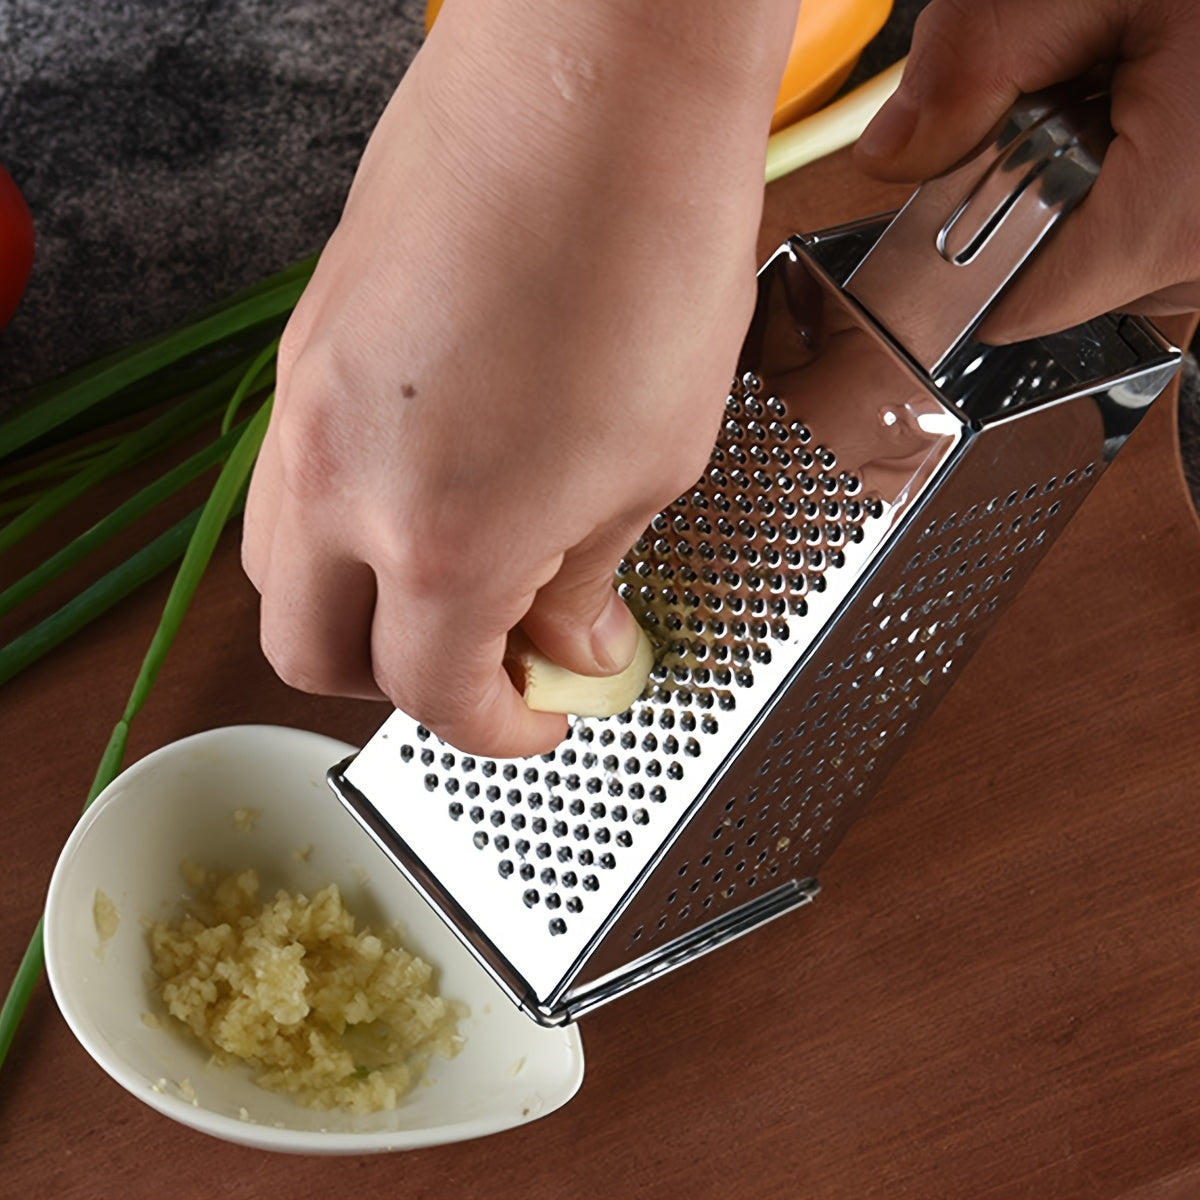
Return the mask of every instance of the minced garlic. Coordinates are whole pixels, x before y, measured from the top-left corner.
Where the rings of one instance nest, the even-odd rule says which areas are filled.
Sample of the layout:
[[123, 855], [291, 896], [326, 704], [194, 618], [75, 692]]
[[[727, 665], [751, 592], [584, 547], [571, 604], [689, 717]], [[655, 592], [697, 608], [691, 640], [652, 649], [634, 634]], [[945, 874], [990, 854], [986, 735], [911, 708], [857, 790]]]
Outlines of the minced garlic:
[[234, 828], [240, 832], [252, 832], [256, 827], [261, 815], [260, 810], [249, 807], [243, 807], [233, 810], [231, 817]]
[[97, 888], [93, 901], [93, 922], [98, 935], [96, 953], [98, 957], [102, 957], [104, 952], [119, 926], [119, 915], [113, 901], [102, 891]]
[[435, 994], [432, 967], [387, 936], [357, 930], [336, 885], [328, 885], [310, 898], [281, 891], [265, 903], [259, 900], [259, 879], [248, 869], [207, 887], [181, 922], [155, 922], [149, 934], [158, 994], [166, 1010], [208, 1048], [219, 1065], [241, 1060], [251, 1065], [260, 1086], [291, 1095], [307, 1106], [363, 1113], [391, 1109], [412, 1088], [431, 1054], [454, 1055], [462, 1042], [455, 1029], [462, 1010]]

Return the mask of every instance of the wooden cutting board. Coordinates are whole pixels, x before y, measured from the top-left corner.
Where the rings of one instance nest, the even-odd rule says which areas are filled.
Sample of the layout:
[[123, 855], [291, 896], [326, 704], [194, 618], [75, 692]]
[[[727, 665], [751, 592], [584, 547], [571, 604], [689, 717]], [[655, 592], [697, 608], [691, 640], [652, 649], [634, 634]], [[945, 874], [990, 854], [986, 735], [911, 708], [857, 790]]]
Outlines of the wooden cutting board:
[[[32, 1198], [383, 1197], [865, 1197], [1169, 1200], [1200, 1195], [1200, 584], [1200, 531], [1179, 471], [1173, 392], [1157, 404], [830, 863], [817, 904], [586, 1018], [587, 1081], [565, 1109], [523, 1129], [462, 1145], [372, 1159], [291, 1158], [233, 1147], [172, 1124], [114, 1085], [73, 1040], [42, 983], [0, 1081], [0, 1194]], [[0, 693], [6, 869], [0, 875], [0, 977], [6, 985], [37, 919], [44, 890], [145, 648], [168, 585], [159, 580]], [[274, 679], [257, 650], [256, 597], [239, 572], [236, 536], [226, 537], [131, 743], [131, 757], [204, 727], [247, 721], [298, 725], [361, 743], [383, 719], [382, 707], [293, 694]], [[867, 182], [839, 155], [770, 188], [764, 217], [763, 254], [788, 235], [896, 207], [906, 191]], [[1186, 337], [1190, 322], [1173, 322], [1171, 336]]]

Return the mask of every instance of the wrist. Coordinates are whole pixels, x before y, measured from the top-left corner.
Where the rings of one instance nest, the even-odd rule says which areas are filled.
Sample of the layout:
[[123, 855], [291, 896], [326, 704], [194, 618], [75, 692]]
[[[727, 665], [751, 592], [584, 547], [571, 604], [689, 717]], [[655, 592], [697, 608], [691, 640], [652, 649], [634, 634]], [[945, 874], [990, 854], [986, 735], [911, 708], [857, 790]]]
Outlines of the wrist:
[[798, 0], [639, 0], [496, 0], [448, 0], [415, 66], [423, 76], [427, 102], [455, 135], [472, 133], [457, 122], [481, 123], [504, 139], [505, 125], [527, 141], [533, 124], [538, 146], [551, 155], [563, 144], [570, 155], [582, 154], [581, 138], [601, 153], [635, 154], [642, 143], [649, 147], [698, 138], [704, 146], [725, 143], [742, 154], [762, 152], [795, 21]]

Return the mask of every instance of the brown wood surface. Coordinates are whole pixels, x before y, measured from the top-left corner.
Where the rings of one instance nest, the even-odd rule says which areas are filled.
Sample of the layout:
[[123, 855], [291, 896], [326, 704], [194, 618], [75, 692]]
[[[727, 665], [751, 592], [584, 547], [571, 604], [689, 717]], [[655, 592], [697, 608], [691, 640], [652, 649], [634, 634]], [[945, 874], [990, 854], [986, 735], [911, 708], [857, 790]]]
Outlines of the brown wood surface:
[[[157, 1115], [111, 1082], [73, 1040], [42, 983], [0, 1081], [0, 1196], [42, 1198], [229, 1197], [824, 1197], [1180, 1199], [1200, 1193], [1200, 532], [1180, 476], [1172, 395], [1156, 406], [835, 856], [817, 904], [585, 1019], [587, 1078], [576, 1100], [541, 1122], [478, 1142], [378, 1158], [322, 1159], [273, 1155], [216, 1142]], [[167, 583], [156, 583], [0, 693], [5, 828], [0, 886], [0, 977], [6, 986], [34, 924], [57, 851], [68, 834], [154, 625]], [[361, 743], [385, 715], [378, 706], [302, 697], [277, 684], [257, 653], [255, 597], [238, 570], [236, 540], [227, 538], [148, 706], [135, 725], [130, 756], [207, 726], [249, 721], [300, 725]], [[860, 179], [840, 156], [775, 186], [768, 195], [764, 250], [793, 228], [811, 228], [889, 208], [903, 195]]]

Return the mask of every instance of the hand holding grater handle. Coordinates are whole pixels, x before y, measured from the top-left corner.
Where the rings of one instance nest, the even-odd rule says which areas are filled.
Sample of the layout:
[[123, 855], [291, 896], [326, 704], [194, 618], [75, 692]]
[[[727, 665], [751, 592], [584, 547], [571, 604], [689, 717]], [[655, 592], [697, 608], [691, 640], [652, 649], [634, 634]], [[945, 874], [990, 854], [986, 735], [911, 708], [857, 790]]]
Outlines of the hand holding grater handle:
[[1111, 136], [1106, 95], [1069, 99], [1059, 90], [1026, 96], [1011, 110], [991, 142], [961, 166], [920, 186], [844, 286], [931, 377], [977, 324], [993, 301], [1054, 225], [1084, 197], [1097, 175]]

